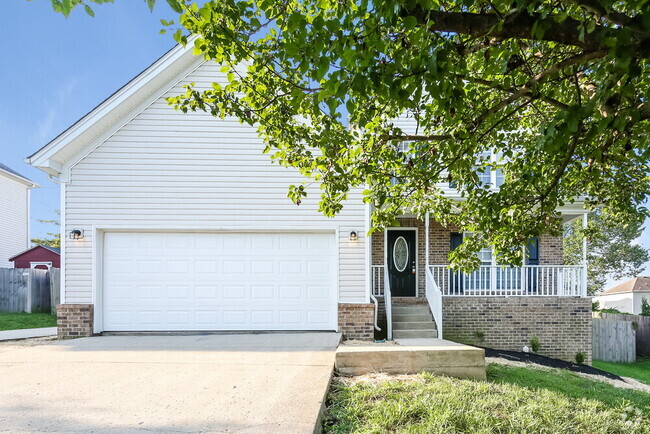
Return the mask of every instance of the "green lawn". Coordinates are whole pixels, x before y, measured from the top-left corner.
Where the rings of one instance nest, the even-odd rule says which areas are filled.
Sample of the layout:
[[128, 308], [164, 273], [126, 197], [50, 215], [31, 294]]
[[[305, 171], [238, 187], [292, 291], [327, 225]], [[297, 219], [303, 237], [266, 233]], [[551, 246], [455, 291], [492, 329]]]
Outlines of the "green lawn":
[[634, 363], [617, 363], [611, 362], [593, 361], [593, 367], [621, 376], [633, 378], [650, 385], [650, 359], [641, 359]]
[[650, 394], [614, 388], [608, 384], [583, 378], [568, 371], [508, 367], [494, 364], [488, 366], [488, 381], [464, 380], [421, 374], [416, 381], [348, 382], [336, 380], [329, 396], [328, 408], [324, 421], [324, 431], [339, 433], [361, 432], [366, 433], [400, 432], [419, 433], [476, 432], [510, 433], [549, 432], [557, 433], [584, 432], [650, 433]]
[[26, 329], [31, 328], [52, 327], [56, 326], [56, 316], [54, 315], [39, 313], [0, 313], [0, 331], [7, 330]]

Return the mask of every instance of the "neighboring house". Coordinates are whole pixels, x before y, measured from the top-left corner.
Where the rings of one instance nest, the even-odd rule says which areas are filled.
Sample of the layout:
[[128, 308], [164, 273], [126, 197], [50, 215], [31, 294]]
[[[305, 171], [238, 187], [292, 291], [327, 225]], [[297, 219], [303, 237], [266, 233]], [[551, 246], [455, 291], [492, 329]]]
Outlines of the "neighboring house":
[[[370, 208], [362, 202], [361, 189], [351, 191], [340, 215], [328, 219], [317, 211], [320, 188], [314, 184], [299, 207], [286, 198], [288, 185], [303, 181], [297, 171], [272, 163], [255, 129], [232, 118], [220, 120], [206, 113], [182, 113], [169, 106], [164, 98], [184, 93], [183, 84], [196, 83], [196, 88], [211, 88], [212, 82], [227, 83], [218, 66], [193, 55], [191, 45], [172, 50], [103, 103], [27, 160], [33, 165], [60, 179], [62, 190], [63, 291], [59, 334], [65, 336], [112, 331], [243, 330], [338, 330], [348, 338], [370, 339], [373, 335], [375, 298], [382, 304], [378, 314], [388, 322], [381, 328], [395, 328], [395, 336], [434, 335], [433, 324], [418, 316], [411, 324], [393, 323], [392, 305], [429, 303], [444, 337], [518, 351], [536, 335], [545, 354], [572, 360], [578, 350], [591, 354], [591, 300], [586, 297], [585, 266], [562, 266], [562, 243], [559, 237], [544, 236], [532, 241], [526, 267], [500, 269], [489, 251], [480, 252], [485, 265], [470, 276], [455, 274], [446, 269], [448, 251], [463, 237], [453, 229], [404, 215], [400, 225], [368, 238]], [[565, 221], [585, 215], [581, 205], [559, 209]], [[402, 327], [417, 329], [413, 334]]]
[[28, 248], [30, 244], [30, 189], [39, 186], [32, 181], [0, 162], [0, 267], [14, 267], [8, 258]]
[[639, 315], [641, 312], [641, 304], [644, 297], [650, 302], [650, 276], [640, 276], [628, 280], [612, 287], [596, 295], [593, 300], [598, 302], [601, 309], [616, 309], [622, 312]]
[[37, 245], [10, 258], [9, 261], [14, 262], [14, 268], [34, 268], [41, 269], [60, 268], [60, 250], [61, 249], [42, 245]]

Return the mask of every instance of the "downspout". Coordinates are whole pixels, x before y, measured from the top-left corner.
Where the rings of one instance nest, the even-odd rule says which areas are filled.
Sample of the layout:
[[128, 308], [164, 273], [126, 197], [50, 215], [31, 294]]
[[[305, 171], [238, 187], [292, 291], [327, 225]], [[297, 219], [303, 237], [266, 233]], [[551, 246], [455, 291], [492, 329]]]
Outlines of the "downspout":
[[430, 223], [430, 217], [428, 212], [427, 211], [425, 218], [425, 269], [429, 269], [428, 268], [430, 264], [430, 243], [429, 239]]
[[378, 320], [378, 315], [379, 303], [375, 296], [371, 293], [370, 296], [371, 301], [374, 303], [374, 329], [378, 331], [381, 331], [381, 329], [378, 325], [377, 318]]
[[372, 280], [373, 279], [372, 268], [372, 235], [368, 234], [370, 233], [371, 222], [370, 224], [372, 210], [371, 208], [371, 204], [367, 203], [365, 207], [365, 235], [366, 263], [365, 261], [367, 291], [370, 299], [374, 304], [374, 318], [373, 325], [375, 330], [380, 331], [382, 330], [378, 325], [378, 317], [379, 303], [373, 293], [374, 288]]

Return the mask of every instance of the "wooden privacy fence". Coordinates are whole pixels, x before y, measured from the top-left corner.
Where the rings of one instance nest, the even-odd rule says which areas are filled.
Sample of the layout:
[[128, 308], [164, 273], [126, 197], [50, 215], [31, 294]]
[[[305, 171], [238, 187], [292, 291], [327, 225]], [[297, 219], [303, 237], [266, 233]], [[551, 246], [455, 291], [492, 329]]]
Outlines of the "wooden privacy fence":
[[49, 270], [0, 268], [0, 312], [55, 313], [55, 306], [59, 303], [60, 271], [57, 267]]
[[637, 356], [650, 357], [650, 317], [630, 314], [617, 314], [601, 313], [600, 316], [605, 319], [628, 321], [632, 323], [632, 327], [635, 329], [636, 340], [635, 338], [636, 346], [636, 352]]
[[631, 321], [597, 318], [593, 318], [592, 325], [593, 330], [592, 345], [592, 358], [596, 360], [614, 362], [630, 363], [636, 361], [636, 354], [635, 331]]

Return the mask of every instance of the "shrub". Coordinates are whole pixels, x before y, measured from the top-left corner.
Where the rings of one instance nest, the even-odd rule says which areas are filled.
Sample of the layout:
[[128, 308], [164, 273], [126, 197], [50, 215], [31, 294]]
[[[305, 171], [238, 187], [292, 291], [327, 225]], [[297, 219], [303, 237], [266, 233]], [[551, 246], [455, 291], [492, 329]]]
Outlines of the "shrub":
[[600, 305], [599, 301], [593, 301], [592, 304], [592, 311], [595, 312], [599, 311], [600, 309]]
[[534, 353], [537, 353], [539, 351], [540, 347], [540, 343], [539, 339], [535, 336], [534, 336], [532, 337], [531, 337], [529, 342], [531, 349]]
[[599, 312], [603, 313], [618, 314], [626, 314], [626, 312], [619, 311], [618, 309], [612, 308], [605, 308], [607, 309], [603, 309]]
[[576, 363], [580, 365], [583, 364], [586, 358], [586, 356], [584, 352], [577, 352], [575, 356]]

